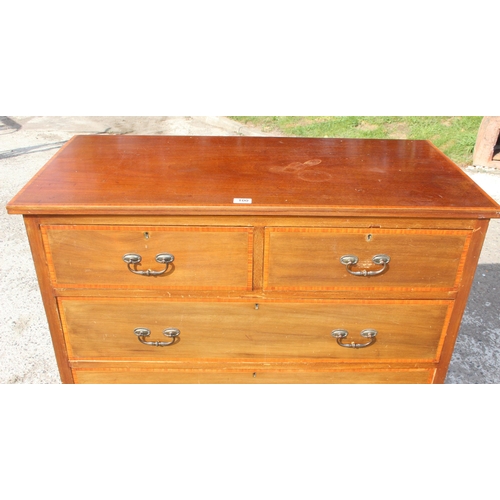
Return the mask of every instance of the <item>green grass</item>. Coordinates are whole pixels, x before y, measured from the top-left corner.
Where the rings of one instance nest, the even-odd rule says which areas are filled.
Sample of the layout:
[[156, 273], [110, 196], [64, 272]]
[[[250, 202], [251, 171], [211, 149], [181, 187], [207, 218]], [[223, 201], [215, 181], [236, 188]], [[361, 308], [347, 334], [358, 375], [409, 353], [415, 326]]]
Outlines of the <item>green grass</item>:
[[242, 116], [231, 118], [242, 123], [253, 125], [266, 132], [273, 132], [286, 136], [311, 137], [366, 138], [422, 139], [429, 140], [461, 167], [472, 165], [472, 156], [478, 130], [483, 117], [469, 116], [460, 117], [406, 116], [340, 116], [336, 117], [304, 116], [288, 116], [276, 117], [268, 116], [252, 117]]

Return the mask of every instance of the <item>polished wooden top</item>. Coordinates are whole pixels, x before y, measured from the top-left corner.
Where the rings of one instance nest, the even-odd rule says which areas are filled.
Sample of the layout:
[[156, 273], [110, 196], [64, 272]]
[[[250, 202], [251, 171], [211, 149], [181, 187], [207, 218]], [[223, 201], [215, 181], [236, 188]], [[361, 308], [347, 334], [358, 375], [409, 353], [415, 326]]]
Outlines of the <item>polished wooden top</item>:
[[185, 214], [332, 215], [353, 216], [360, 215], [438, 217], [500, 217], [500, 206], [485, 193], [460, 169], [428, 141], [408, 140], [329, 139], [312, 138], [85, 135], [73, 137], [44, 167], [7, 206], [8, 213], [17, 214]]

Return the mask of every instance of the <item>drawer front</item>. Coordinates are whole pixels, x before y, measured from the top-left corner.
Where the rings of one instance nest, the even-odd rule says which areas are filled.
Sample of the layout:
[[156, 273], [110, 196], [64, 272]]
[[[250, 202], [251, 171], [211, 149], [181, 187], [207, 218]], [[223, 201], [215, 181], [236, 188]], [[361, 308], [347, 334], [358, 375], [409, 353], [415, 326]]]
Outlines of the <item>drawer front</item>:
[[[211, 302], [198, 300], [187, 301], [144, 299], [92, 299], [58, 298], [69, 357], [74, 360], [146, 360], [169, 361], [215, 360], [222, 361], [258, 360], [263, 361], [306, 360], [364, 362], [437, 362], [454, 302], [450, 301], [341, 301], [262, 302], [258, 304], [240, 301]], [[378, 332], [374, 340], [363, 337], [360, 332], [373, 328]], [[344, 339], [337, 339], [332, 336], [333, 330], [344, 330], [349, 333]], [[360, 348], [342, 347], [339, 342], [343, 344], [372, 343], [368, 347]], [[148, 345], [142, 342], [173, 342], [167, 346]], [[176, 337], [171, 336], [174, 330], [168, 330], [169, 336], [162, 334], [166, 329], [176, 329], [181, 333]], [[139, 328], [150, 330], [150, 336], [139, 332], [134, 333]]]
[[[462, 274], [464, 261], [472, 232], [461, 230], [404, 230], [309, 228], [267, 228], [265, 235], [265, 255], [264, 288], [268, 290], [329, 290], [355, 288], [380, 288], [424, 290], [432, 289], [451, 290], [457, 287]], [[341, 257], [347, 255], [358, 257], [358, 263], [349, 265], [341, 263]], [[386, 255], [390, 259], [387, 265], [374, 263], [372, 258], [378, 255]], [[368, 275], [364, 276], [362, 271], [367, 271]]]
[[251, 384], [255, 383], [266, 384], [396, 384], [426, 384], [432, 382], [434, 370], [428, 369], [384, 370], [361, 370], [300, 372], [258, 371], [217, 372], [198, 371], [152, 370], [138, 371], [131, 369], [126, 371], [114, 370], [73, 370], [75, 382], [90, 384], [212, 384], [228, 383], [233, 384]]
[[[252, 283], [253, 232], [251, 228], [235, 227], [228, 228], [208, 227], [141, 227], [119, 226], [42, 226], [42, 233], [53, 286], [70, 288], [85, 287], [151, 288], [184, 289], [222, 289], [245, 290], [251, 289]], [[122, 258], [127, 254], [140, 255], [141, 263], [128, 265]], [[157, 254], [166, 254], [174, 256], [173, 262], [161, 263], [156, 261]], [[150, 270], [154, 272], [149, 275], [136, 274], [129, 269], [140, 272]]]

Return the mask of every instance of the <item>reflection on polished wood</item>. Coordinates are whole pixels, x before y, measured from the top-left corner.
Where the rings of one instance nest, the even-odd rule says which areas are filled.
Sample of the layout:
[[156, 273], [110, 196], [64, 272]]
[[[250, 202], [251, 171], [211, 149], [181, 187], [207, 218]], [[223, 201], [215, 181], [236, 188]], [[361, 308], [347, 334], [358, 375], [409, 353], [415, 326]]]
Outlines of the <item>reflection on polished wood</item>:
[[[9, 205], [10, 213], [80, 214], [220, 214], [271, 213], [278, 214], [375, 215], [464, 217], [493, 217], [499, 212], [496, 203], [476, 186], [472, 190], [469, 178], [428, 141], [396, 140], [281, 138], [257, 137], [97, 136], [74, 136]], [[252, 199], [251, 205], [235, 205], [232, 200], [243, 197]]]

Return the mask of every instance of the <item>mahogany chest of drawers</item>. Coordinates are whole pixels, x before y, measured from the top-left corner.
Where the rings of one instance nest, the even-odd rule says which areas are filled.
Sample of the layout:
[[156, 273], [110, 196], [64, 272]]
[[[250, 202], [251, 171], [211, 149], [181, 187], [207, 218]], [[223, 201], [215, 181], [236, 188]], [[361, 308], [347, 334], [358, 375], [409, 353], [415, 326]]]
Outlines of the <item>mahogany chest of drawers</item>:
[[74, 136], [8, 205], [8, 212], [24, 217], [62, 381], [84, 383], [434, 383], [444, 381], [490, 217], [500, 217], [500, 207], [428, 141], [235, 137], [112, 136]]

